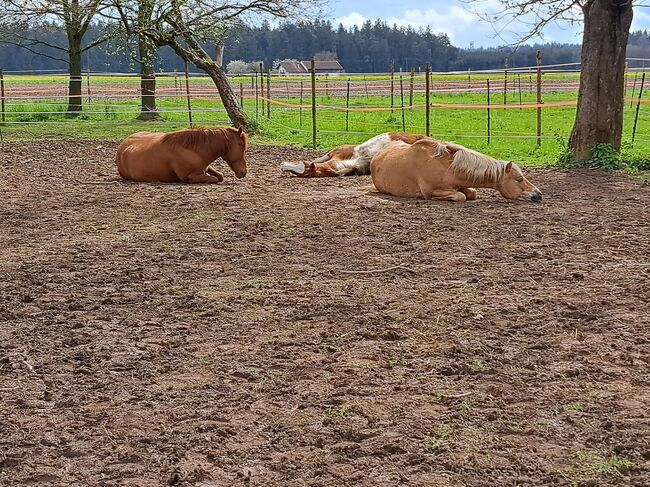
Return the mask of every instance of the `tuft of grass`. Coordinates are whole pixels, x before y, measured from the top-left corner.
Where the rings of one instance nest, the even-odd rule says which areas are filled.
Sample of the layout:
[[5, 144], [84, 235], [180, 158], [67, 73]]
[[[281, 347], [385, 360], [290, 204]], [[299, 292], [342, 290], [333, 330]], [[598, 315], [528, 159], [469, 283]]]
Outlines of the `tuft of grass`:
[[429, 402], [434, 403], [432, 404], [437, 404], [441, 402], [443, 398], [443, 395], [438, 393], [434, 393], [429, 396]]
[[400, 358], [394, 359], [390, 359], [388, 362], [388, 366], [389, 368], [393, 368], [399, 366], [404, 366], [408, 364], [408, 362], [405, 358], [401, 357]]
[[584, 410], [584, 405], [580, 402], [574, 402], [572, 403], [566, 404], [563, 409], [566, 411], [576, 412], [580, 412]]
[[424, 450], [428, 452], [434, 452], [443, 449], [448, 439], [451, 435], [451, 431], [444, 428], [440, 428], [434, 432], [429, 436], [425, 438], [424, 443]]
[[461, 403], [461, 407], [464, 411], [469, 412], [472, 410], [472, 405], [470, 399], [466, 397], [463, 400]]
[[575, 453], [578, 462], [577, 467], [578, 473], [588, 476], [597, 478], [608, 477], [621, 478], [626, 471], [635, 466], [634, 462], [624, 457], [619, 457], [615, 454], [607, 454], [602, 452], [591, 450], [580, 450]]
[[353, 406], [342, 406], [337, 408], [330, 407], [324, 412], [325, 416], [332, 418], [339, 417], [343, 418], [348, 416], [353, 413]]
[[481, 371], [485, 369], [486, 367], [485, 363], [479, 360], [478, 360], [468, 364], [469, 368], [474, 371]]

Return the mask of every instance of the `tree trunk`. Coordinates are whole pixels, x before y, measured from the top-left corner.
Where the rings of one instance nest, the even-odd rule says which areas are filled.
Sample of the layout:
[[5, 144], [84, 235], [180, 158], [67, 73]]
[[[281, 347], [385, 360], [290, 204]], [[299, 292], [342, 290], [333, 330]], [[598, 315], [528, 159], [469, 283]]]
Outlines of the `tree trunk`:
[[590, 159], [593, 147], [600, 143], [610, 144], [615, 150], [619, 150], [621, 145], [623, 118], [625, 58], [627, 42], [633, 14], [631, 1], [625, 0], [591, 0], [583, 7], [584, 15], [584, 29], [582, 49], [582, 66], [576, 120], [569, 142], [572, 155], [575, 160], [583, 162]]
[[82, 84], [81, 61], [81, 34], [75, 31], [74, 32], [68, 31], [68, 38], [69, 74], [68, 103], [67, 112], [73, 115], [77, 115], [82, 109]]
[[156, 80], [153, 66], [156, 47], [145, 35], [141, 34], [138, 37], [140, 62], [141, 84], [141, 112], [137, 119], [147, 121], [159, 118], [159, 114], [156, 107]]
[[207, 73], [213, 81], [219, 93], [221, 100], [228, 115], [232, 123], [236, 127], [241, 127], [247, 132], [253, 132], [255, 128], [254, 124], [242, 109], [222, 67], [218, 66], [191, 36], [185, 36], [185, 40], [188, 44], [188, 48], [183, 47], [174, 39], [166, 39], [163, 43], [170, 46], [183, 59], [193, 64]]
[[222, 68], [223, 66], [223, 62], [224, 44], [222, 40], [216, 42], [215, 49], [215, 62], [217, 66]]
[[219, 92], [221, 100], [226, 110], [231, 121], [235, 127], [241, 127], [247, 132], [252, 132], [254, 129], [254, 125], [241, 107], [222, 67], [220, 67], [213, 63], [212, 66], [206, 66], [202, 68], [212, 79]]

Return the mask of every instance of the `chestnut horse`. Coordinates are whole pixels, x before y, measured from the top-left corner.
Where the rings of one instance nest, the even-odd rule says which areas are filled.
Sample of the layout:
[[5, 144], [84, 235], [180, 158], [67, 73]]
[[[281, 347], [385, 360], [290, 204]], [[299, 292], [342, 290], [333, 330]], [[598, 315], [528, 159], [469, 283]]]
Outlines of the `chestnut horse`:
[[219, 157], [223, 158], [239, 179], [243, 178], [247, 171], [247, 162], [245, 158], [245, 152], [248, 142], [247, 136], [241, 128], [223, 127], [188, 129], [165, 133], [138, 132], [125, 139], [118, 147], [116, 159], [119, 173], [124, 179], [149, 182], [220, 183], [224, 178], [223, 174], [209, 165]]
[[294, 163], [284, 161], [280, 166], [281, 170], [303, 178], [326, 177], [353, 175], [365, 175], [370, 174], [370, 162], [373, 156], [393, 141], [401, 141], [411, 144], [425, 136], [394, 132], [380, 134], [359, 145], [344, 145], [330, 151], [325, 155], [310, 162], [303, 161]]
[[479, 187], [496, 189], [507, 199], [524, 199], [536, 202], [542, 201], [542, 192], [525, 178], [520, 168], [511, 162], [500, 161], [461, 146], [428, 138], [424, 138], [411, 144], [400, 141], [391, 142], [375, 155], [371, 163], [371, 173], [373, 182], [378, 191], [396, 196], [455, 201], [476, 200], [477, 193], [475, 188]]

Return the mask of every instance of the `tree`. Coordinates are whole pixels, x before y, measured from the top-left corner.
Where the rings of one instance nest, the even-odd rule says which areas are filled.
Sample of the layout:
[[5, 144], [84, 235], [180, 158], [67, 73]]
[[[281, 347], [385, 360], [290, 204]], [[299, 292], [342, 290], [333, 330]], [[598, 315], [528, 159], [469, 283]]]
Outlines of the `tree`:
[[[141, 82], [141, 111], [138, 118], [141, 120], [153, 120], [159, 117], [156, 106], [156, 82], [154, 68], [154, 62], [156, 54], [156, 47], [152, 40], [140, 31], [137, 36], [138, 40], [138, 47]], [[138, 0], [134, 2], [137, 6], [137, 26], [142, 29], [149, 28], [152, 19], [154, 4], [154, 0]]]
[[592, 0], [583, 5], [584, 19], [584, 29], [581, 59], [582, 65], [576, 120], [570, 139], [570, 146], [574, 160], [585, 161], [590, 159], [593, 147], [600, 143], [609, 143], [616, 151], [620, 149], [622, 140], [626, 47], [633, 15], [632, 3], [628, 0]]
[[242, 75], [250, 73], [254, 71], [254, 69], [252, 70], [249, 63], [241, 60], [233, 60], [226, 64], [228, 65], [226, 67], [228, 73], [232, 75]]
[[[104, 16], [113, 21], [123, 21], [122, 26], [128, 44], [133, 36], [137, 38], [137, 57], [131, 54], [132, 60], [136, 61], [140, 68], [141, 112], [137, 119], [146, 121], [159, 118], [156, 105], [156, 82], [154, 66], [157, 50], [155, 43], [143, 32], [152, 27], [152, 21], [154, 14], [155, 0], [136, 0], [130, 3], [131, 16], [122, 18], [113, 16], [110, 11], [104, 12]], [[130, 53], [134, 50], [129, 47], [126, 51]]]
[[[82, 108], [82, 96], [81, 57], [83, 53], [104, 42], [114, 34], [110, 31], [91, 42], [84, 45], [83, 40], [91, 25], [92, 20], [103, 8], [102, 0], [0, 0], [0, 11], [4, 11], [0, 18], [0, 23], [11, 24], [13, 37], [5, 38], [3, 42], [14, 44], [40, 56], [45, 56], [65, 62], [69, 68], [68, 104], [67, 111], [73, 114], [80, 112]], [[43, 39], [28, 34], [30, 27], [53, 21], [65, 30], [67, 42], [63, 45], [49, 42]], [[44, 48], [52, 49], [66, 56], [66, 58], [55, 56], [44, 52]]]
[[[584, 24], [581, 58], [582, 67], [575, 124], [570, 137], [569, 146], [573, 158], [581, 163], [590, 159], [593, 147], [599, 144], [610, 144], [616, 151], [621, 148], [624, 96], [624, 79], [626, 47], [633, 15], [633, 0], [502, 0], [503, 10], [498, 13], [481, 13], [482, 17], [498, 25], [507, 18], [516, 18], [529, 23], [529, 28], [519, 42], [524, 42], [542, 33], [545, 26], [557, 20], [577, 21], [582, 17]], [[472, 4], [480, 0], [465, 0]]]
[[216, 47], [223, 38], [224, 32], [231, 26], [236, 25], [243, 16], [257, 15], [286, 18], [299, 14], [305, 15], [306, 9], [317, 4], [314, 0], [152, 0], [154, 13], [147, 27], [139, 26], [135, 20], [137, 13], [132, 2], [124, 0], [113, 0], [113, 4], [125, 26], [137, 34], [144, 34], [157, 46], [169, 46], [184, 60], [193, 64], [211, 77], [218, 91], [225, 109], [234, 125], [252, 132], [254, 125], [239, 105], [222, 65], [211, 58], [200, 42], [207, 42]]

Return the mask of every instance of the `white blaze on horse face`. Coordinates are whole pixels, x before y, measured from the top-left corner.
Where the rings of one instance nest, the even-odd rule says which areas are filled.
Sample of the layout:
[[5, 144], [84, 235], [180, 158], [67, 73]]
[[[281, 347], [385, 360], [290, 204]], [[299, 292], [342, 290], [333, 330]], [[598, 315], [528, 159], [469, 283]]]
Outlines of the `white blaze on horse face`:
[[284, 162], [280, 164], [280, 168], [282, 171], [291, 172], [297, 174], [303, 174], [305, 171], [305, 166], [303, 162], [298, 162], [294, 163], [288, 162]]

